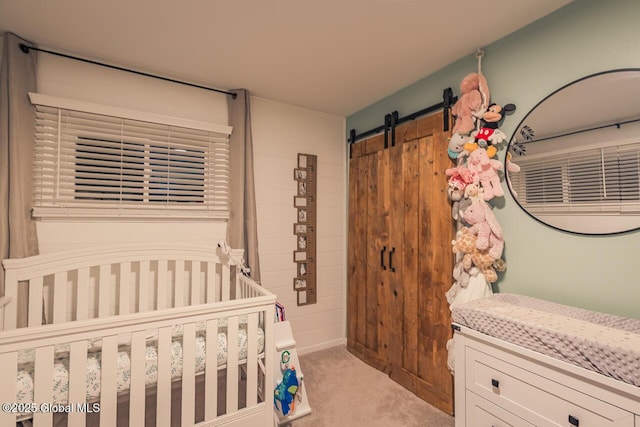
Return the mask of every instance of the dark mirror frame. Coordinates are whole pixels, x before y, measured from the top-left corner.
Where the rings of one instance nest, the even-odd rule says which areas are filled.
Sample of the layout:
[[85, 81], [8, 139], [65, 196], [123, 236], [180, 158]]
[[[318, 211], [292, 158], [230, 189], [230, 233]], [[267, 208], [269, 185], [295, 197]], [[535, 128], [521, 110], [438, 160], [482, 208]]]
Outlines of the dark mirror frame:
[[[566, 229], [548, 223], [540, 219], [534, 214], [528, 211], [521, 203], [516, 194], [508, 177], [508, 153], [511, 153], [512, 161], [518, 165], [518, 158], [526, 158], [526, 153], [520, 156], [516, 153], [523, 147], [516, 142], [516, 137], [523, 126], [530, 117], [538, 108], [555, 95], [573, 85], [595, 77], [621, 72], [637, 72], [640, 80], [640, 68], [624, 68], [604, 71], [585, 76], [569, 83], [557, 89], [545, 97], [535, 105], [523, 118], [518, 124], [510, 138], [505, 153], [504, 168], [507, 186], [512, 197], [523, 211], [529, 216], [538, 222], [559, 231], [576, 235], [591, 236], [608, 236], [632, 233], [640, 230], [640, 224], [636, 227], [619, 231], [591, 233]], [[594, 108], [598, 108], [602, 106], [594, 106]], [[638, 114], [640, 117], [640, 110]]]

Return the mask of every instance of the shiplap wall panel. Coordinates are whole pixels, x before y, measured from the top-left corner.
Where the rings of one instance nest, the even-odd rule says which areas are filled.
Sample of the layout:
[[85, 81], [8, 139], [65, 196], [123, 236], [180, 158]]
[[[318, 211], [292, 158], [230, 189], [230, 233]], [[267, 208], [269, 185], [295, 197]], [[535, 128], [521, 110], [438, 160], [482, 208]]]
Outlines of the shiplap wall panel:
[[[252, 127], [254, 140], [255, 178], [257, 201], [258, 231], [262, 284], [268, 289], [276, 293], [279, 301], [285, 304], [287, 317], [291, 322], [298, 349], [311, 348], [328, 343], [337, 343], [345, 337], [346, 261], [346, 199], [347, 195], [346, 166], [347, 156], [344, 123], [342, 118], [257, 98], [252, 98]], [[296, 248], [296, 241], [292, 233], [297, 211], [292, 207], [292, 199], [296, 192], [296, 185], [293, 179], [293, 171], [297, 163], [297, 152], [318, 155], [317, 232], [317, 303], [297, 308], [292, 281], [296, 274], [291, 252]], [[298, 329], [305, 332], [298, 335]]]
[[[344, 118], [252, 97], [252, 127], [254, 139], [255, 176], [257, 195], [258, 236], [260, 243], [261, 267], [263, 274], [284, 270], [290, 272], [286, 282], [292, 285], [279, 298], [288, 299], [287, 293], [294, 293], [292, 283], [296, 268], [291, 260], [291, 251], [295, 246], [291, 228], [296, 214], [287, 195], [293, 196], [296, 187], [291, 175], [299, 151], [318, 155], [319, 164], [318, 179], [319, 190], [318, 197], [319, 217], [317, 245], [322, 245], [331, 228], [331, 238], [343, 239], [339, 250], [346, 254], [346, 135]], [[207, 91], [169, 84], [55, 57], [44, 58], [37, 63], [38, 89], [50, 95], [125, 108], [219, 123], [227, 123], [227, 97]], [[222, 222], [120, 222], [100, 221], [81, 223], [73, 221], [38, 222], [39, 253], [118, 242], [163, 241], [215, 242], [226, 237], [226, 224]], [[272, 249], [262, 247], [262, 239], [285, 237], [274, 250], [289, 254], [272, 263], [263, 260], [271, 254]], [[327, 338], [321, 334], [316, 339], [306, 339], [298, 342], [299, 348], [317, 344]], [[304, 316], [305, 311], [287, 304], [287, 314], [292, 317]], [[322, 282], [318, 284], [318, 301], [323, 309], [332, 310], [323, 300]], [[262, 282], [266, 288], [282, 286], [279, 282], [267, 280]], [[320, 256], [318, 262], [318, 275], [327, 267]], [[131, 296], [130, 304], [138, 305], [140, 294]], [[341, 277], [343, 291], [346, 292], [346, 279]], [[325, 227], [325, 220], [338, 225]], [[94, 91], [79, 90], [83, 87], [93, 87]], [[329, 205], [336, 207], [328, 211], [322, 210]], [[292, 324], [295, 334], [297, 326], [295, 319]], [[344, 260], [340, 267], [345, 272], [346, 266]], [[271, 203], [276, 209], [264, 208]], [[331, 338], [345, 337], [343, 333]], [[344, 302], [338, 307], [344, 311]], [[168, 99], [172, 102], [157, 102]]]
[[[174, 84], [129, 73], [49, 55], [39, 58], [36, 69], [38, 91], [48, 95], [138, 111], [217, 124], [228, 124], [228, 108], [226, 95], [187, 86]], [[79, 222], [75, 220], [43, 221], [37, 224], [38, 231], [39, 253], [43, 254], [65, 249], [70, 249], [111, 243], [169, 241], [197, 243], [204, 244], [226, 238], [226, 221], [193, 222], [170, 220], [164, 221], [105, 221]]]

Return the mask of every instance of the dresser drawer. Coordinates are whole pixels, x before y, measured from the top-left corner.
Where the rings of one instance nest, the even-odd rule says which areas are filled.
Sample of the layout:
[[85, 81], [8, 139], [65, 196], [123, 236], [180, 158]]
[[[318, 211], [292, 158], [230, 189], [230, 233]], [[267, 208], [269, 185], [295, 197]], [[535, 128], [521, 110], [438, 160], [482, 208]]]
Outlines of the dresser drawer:
[[510, 360], [507, 354], [504, 360], [469, 347], [465, 349], [466, 388], [493, 403], [537, 426], [622, 427], [634, 427], [634, 415], [613, 405], [580, 392], [562, 384], [563, 379], [561, 374], [551, 379], [536, 374], [536, 364], [520, 359]]
[[466, 418], [467, 420], [466, 427], [536, 427], [502, 408], [480, 397], [472, 392], [466, 391]]

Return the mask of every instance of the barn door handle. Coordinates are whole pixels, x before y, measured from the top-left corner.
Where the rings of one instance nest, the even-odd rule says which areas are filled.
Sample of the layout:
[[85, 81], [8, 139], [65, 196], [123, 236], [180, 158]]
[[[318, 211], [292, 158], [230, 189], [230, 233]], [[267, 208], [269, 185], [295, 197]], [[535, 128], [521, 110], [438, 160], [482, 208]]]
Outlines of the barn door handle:
[[387, 248], [386, 246], [383, 246], [382, 250], [381, 248], [380, 259], [380, 264], [383, 270], [386, 270], [386, 266], [384, 264], [384, 254]]
[[395, 250], [395, 247], [391, 249], [389, 253], [389, 267], [392, 273], [396, 271], [394, 267], [393, 266], [393, 253], [394, 255], [396, 248]]

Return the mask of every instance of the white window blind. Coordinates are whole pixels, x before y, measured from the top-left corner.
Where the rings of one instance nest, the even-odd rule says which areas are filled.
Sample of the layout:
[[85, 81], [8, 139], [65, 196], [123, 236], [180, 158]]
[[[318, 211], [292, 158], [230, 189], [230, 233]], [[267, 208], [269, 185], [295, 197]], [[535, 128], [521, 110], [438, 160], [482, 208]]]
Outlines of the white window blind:
[[521, 172], [510, 175], [511, 184], [518, 194], [519, 202], [531, 213], [562, 213], [566, 212], [579, 213], [640, 213], [640, 141], [627, 144], [575, 151], [537, 159], [519, 158], [517, 162], [521, 167]]
[[141, 120], [44, 104], [36, 105], [36, 127], [34, 216], [45, 217], [100, 217], [151, 218], [155, 217], [194, 218], [228, 218], [229, 158], [228, 133]]

